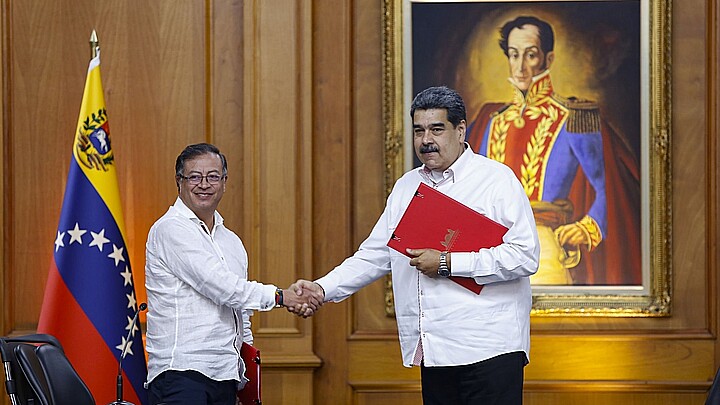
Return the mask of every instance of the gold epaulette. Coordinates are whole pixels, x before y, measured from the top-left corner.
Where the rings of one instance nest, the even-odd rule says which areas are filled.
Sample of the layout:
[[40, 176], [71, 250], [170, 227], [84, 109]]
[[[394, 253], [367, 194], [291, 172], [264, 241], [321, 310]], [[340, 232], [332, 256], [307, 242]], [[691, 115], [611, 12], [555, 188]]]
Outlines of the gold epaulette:
[[578, 99], [574, 97], [568, 98], [564, 98], [554, 95], [554, 98], [561, 104], [569, 110], [569, 114], [566, 127], [568, 132], [577, 133], [595, 133], [600, 132], [600, 118], [599, 109], [597, 103], [593, 101]]

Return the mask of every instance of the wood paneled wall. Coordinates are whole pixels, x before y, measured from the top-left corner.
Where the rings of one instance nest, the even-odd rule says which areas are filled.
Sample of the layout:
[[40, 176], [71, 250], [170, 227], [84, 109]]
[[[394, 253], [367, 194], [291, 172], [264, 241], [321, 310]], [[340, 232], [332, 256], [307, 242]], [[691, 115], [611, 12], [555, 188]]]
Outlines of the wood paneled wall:
[[[102, 72], [128, 237], [128, 248], [137, 286], [143, 285], [144, 243], [149, 227], [175, 199], [174, 158], [187, 143], [207, 141], [217, 144], [229, 158], [229, 185], [220, 209], [230, 227], [239, 233], [249, 250], [252, 279], [286, 286], [296, 279], [320, 277], [353, 251], [368, 233], [383, 208], [382, 37], [382, 2], [367, 0], [214, 0], [100, 1], [0, 0], [3, 146], [0, 163], [3, 210], [0, 219], [2, 334], [32, 332], [36, 326], [60, 210], [89, 53], [88, 40], [92, 28], [97, 29], [102, 47]], [[718, 231], [718, 67], [719, 8], [713, 0], [674, 1], [672, 30], [673, 114], [673, 317], [658, 319], [618, 318], [533, 318], [532, 361], [526, 370], [526, 404], [592, 404], [701, 404], [720, 360], [717, 332], [720, 310], [717, 239]], [[253, 319], [256, 341], [264, 356], [263, 396], [267, 404], [419, 404], [419, 372], [402, 367], [394, 320], [384, 315], [384, 286], [378, 281], [342, 304], [328, 304], [311, 320], [298, 319], [282, 311], [257, 314]]]

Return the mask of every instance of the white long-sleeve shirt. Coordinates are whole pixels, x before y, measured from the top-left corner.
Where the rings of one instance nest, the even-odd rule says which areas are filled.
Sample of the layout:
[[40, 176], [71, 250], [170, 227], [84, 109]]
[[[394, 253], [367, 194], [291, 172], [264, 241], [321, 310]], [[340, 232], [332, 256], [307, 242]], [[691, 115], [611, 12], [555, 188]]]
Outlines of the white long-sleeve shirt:
[[214, 212], [214, 228], [210, 232], [204, 223], [178, 198], [175, 203], [150, 229], [146, 246], [146, 266], [145, 270], [148, 305], [147, 321], [148, 383], [165, 370], [195, 370], [214, 380], [236, 380], [244, 384], [247, 380], [244, 375], [245, 368], [239, 354], [243, 340], [252, 344], [249, 316], [253, 310], [269, 310], [274, 307], [276, 287], [247, 280], [248, 256], [240, 238], [224, 226], [220, 213]]
[[[389, 273], [392, 277], [396, 316], [404, 366], [410, 367], [421, 338], [425, 366], [450, 366], [470, 364], [514, 351], [524, 351], [529, 360], [531, 293], [529, 278], [538, 269], [539, 245], [533, 214], [527, 197], [515, 175], [507, 166], [474, 153], [468, 148], [445, 173], [445, 179], [435, 184], [424, 167], [408, 172], [397, 181], [389, 197], [384, 211], [366, 240], [362, 243], [357, 252], [317, 282], [325, 289], [325, 301], [342, 301], [361, 288]], [[386, 245], [421, 181], [434, 186], [440, 191], [509, 228], [500, 246], [473, 252], [451, 252], [450, 259], [452, 275], [469, 277], [486, 286], [478, 296], [446, 278], [428, 278], [409, 265], [409, 258]]]

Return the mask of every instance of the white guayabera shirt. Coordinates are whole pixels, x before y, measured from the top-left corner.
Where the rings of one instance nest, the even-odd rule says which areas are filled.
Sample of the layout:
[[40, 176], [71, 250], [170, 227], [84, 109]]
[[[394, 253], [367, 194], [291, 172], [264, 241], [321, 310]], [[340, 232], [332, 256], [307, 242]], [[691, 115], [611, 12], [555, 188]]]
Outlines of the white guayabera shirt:
[[214, 227], [211, 231], [178, 197], [175, 203], [150, 229], [146, 246], [146, 286], [148, 298], [147, 329], [148, 383], [165, 370], [195, 370], [214, 380], [237, 380], [243, 385], [247, 381], [244, 375], [245, 368], [239, 353], [243, 341], [253, 344], [249, 318], [253, 310], [265, 311], [274, 308], [276, 287], [247, 280], [248, 256], [240, 238], [224, 226], [220, 213], [214, 212]]
[[[529, 277], [538, 270], [539, 244], [533, 213], [524, 190], [514, 174], [507, 166], [474, 153], [466, 144], [466, 150], [442, 176], [431, 178], [431, 174], [423, 167], [408, 172], [397, 181], [389, 197], [384, 211], [368, 237], [360, 246], [357, 252], [317, 282], [323, 287], [328, 301], [342, 301], [364, 286], [391, 272], [397, 322], [404, 366], [410, 367], [421, 338], [425, 366], [450, 366], [470, 364], [514, 351], [524, 351], [528, 360], [531, 295]], [[451, 273], [455, 276], [471, 277], [485, 286], [478, 296], [446, 278], [429, 278], [410, 265], [408, 257], [386, 246], [420, 182], [425, 182], [447, 195], [509, 228], [501, 245], [476, 252], [450, 252]]]

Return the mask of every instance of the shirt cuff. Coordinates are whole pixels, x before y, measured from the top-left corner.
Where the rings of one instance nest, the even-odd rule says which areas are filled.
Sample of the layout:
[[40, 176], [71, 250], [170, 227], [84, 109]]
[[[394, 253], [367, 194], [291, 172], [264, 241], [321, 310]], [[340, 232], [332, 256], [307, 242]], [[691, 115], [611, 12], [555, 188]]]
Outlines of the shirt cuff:
[[262, 294], [260, 310], [263, 311], [267, 311], [272, 310], [275, 306], [275, 293], [278, 287], [268, 284], [264, 284], [262, 287]]
[[467, 277], [472, 277], [471, 263], [472, 261], [472, 255], [468, 253], [462, 252], [449, 252], [450, 260], [450, 271], [452, 276]]
[[324, 292], [324, 296], [323, 300], [326, 302], [332, 300], [332, 294], [334, 293], [335, 289], [335, 288], [331, 286], [331, 282], [326, 275], [323, 277], [315, 281], [314, 282], [318, 284], [322, 288]]

